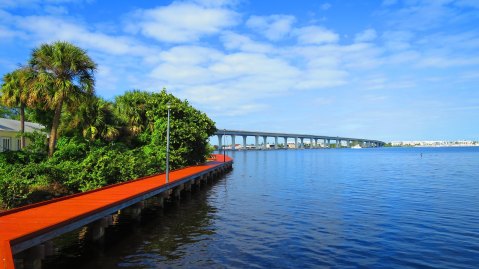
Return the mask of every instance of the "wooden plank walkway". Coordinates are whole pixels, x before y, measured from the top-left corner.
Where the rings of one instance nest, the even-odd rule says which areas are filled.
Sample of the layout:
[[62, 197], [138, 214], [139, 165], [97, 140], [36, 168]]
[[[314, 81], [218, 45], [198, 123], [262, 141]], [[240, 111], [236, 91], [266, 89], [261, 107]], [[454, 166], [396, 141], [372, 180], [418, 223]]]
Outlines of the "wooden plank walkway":
[[213, 155], [213, 160], [201, 165], [193, 166], [170, 172], [170, 182], [166, 183], [165, 174], [159, 174], [105, 187], [99, 189], [26, 206], [0, 213], [0, 268], [7, 269], [14, 269], [13, 255], [31, 247], [40, 244], [57, 236], [81, 227], [92, 222], [114, 213], [118, 210], [122, 209], [180, 185], [217, 171], [225, 169], [232, 166], [232, 159], [223, 155]]

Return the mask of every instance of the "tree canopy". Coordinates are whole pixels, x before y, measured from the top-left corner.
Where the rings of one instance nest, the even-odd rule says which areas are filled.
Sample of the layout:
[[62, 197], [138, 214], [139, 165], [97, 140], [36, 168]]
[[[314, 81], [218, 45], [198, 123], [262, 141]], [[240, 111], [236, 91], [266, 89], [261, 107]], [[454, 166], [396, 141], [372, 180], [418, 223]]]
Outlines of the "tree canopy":
[[34, 72], [29, 68], [24, 67], [14, 71], [10, 73], [5, 74], [3, 78], [3, 82], [0, 89], [1, 91], [1, 97], [0, 99], [3, 104], [11, 108], [19, 108], [20, 116], [21, 128], [20, 132], [21, 138], [21, 148], [25, 147], [24, 127], [25, 117], [25, 109], [26, 105], [31, 105], [35, 103], [35, 98], [33, 92], [34, 91], [31, 86], [31, 82], [34, 77]]
[[[0, 112], [9, 116], [11, 109], [20, 109], [22, 103], [25, 104], [25, 118], [46, 125], [50, 132], [50, 139], [48, 147], [45, 143], [47, 137], [41, 133], [25, 134], [31, 142], [23, 151], [0, 153], [0, 207], [8, 208], [61, 195], [94, 189], [102, 186], [164, 171], [166, 166], [166, 137], [168, 102], [170, 106], [170, 167], [174, 169], [203, 162], [210, 153], [208, 139], [216, 132], [215, 123], [204, 113], [196, 109], [185, 100], [181, 100], [164, 89], [158, 92], [149, 92], [137, 90], [129, 91], [109, 101], [95, 95], [93, 90], [96, 65], [83, 50], [65, 42], [57, 42], [43, 45], [33, 51], [28, 67], [29, 73], [28, 84], [15, 84], [16, 90], [29, 98], [11, 99], [3, 96], [6, 92], [2, 92]], [[9, 81], [10, 77], [3, 81], [2, 88]]]
[[80, 104], [87, 98], [93, 96], [94, 92], [94, 76], [93, 74], [96, 69], [96, 65], [85, 51], [68, 42], [56, 42], [51, 44], [43, 44], [38, 48], [34, 49], [30, 61], [30, 65], [37, 75], [34, 82], [36, 91], [42, 96], [42, 100], [48, 108], [54, 111], [49, 142], [49, 156], [53, 155], [57, 138], [58, 127], [60, 123], [63, 106], [66, 105], [70, 111], [77, 109]]

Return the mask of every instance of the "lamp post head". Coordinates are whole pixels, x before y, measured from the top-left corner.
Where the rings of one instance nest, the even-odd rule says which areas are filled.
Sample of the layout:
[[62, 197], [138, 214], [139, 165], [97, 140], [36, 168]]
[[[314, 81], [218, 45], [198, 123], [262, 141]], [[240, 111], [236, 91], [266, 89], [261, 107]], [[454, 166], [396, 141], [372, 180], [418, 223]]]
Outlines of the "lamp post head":
[[171, 105], [169, 101], [167, 104], [167, 108], [170, 109], [171, 107]]

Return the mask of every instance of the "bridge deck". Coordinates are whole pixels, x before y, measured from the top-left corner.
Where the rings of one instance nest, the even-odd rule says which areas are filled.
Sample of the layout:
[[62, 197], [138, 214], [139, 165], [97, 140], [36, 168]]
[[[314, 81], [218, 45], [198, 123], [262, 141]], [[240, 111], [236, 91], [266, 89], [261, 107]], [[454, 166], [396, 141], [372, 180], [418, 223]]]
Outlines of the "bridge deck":
[[223, 161], [223, 155], [215, 155], [216, 161], [208, 162], [202, 165], [193, 166], [170, 172], [170, 182], [166, 183], [165, 173], [147, 177], [98, 189], [93, 191], [82, 193], [6, 211], [0, 214], [0, 250], [1, 268], [13, 269], [14, 267], [12, 255], [33, 245], [45, 241], [65, 232], [73, 230], [114, 212], [119, 209], [123, 208], [181, 184], [232, 162], [230, 158], [226, 156], [226, 162]]

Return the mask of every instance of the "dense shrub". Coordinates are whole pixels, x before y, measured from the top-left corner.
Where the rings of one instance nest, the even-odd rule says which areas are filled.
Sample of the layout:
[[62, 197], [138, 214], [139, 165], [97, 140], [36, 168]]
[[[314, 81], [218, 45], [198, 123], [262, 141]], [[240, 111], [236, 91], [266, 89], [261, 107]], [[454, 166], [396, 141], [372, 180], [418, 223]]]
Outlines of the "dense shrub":
[[[52, 157], [47, 157], [46, 136], [42, 133], [27, 134], [30, 143], [28, 147], [21, 151], [0, 153], [0, 207], [9, 208], [67, 194], [90, 190], [109, 185], [164, 171], [166, 164], [166, 138], [168, 102], [171, 108], [170, 135], [170, 167], [174, 169], [203, 162], [212, 149], [208, 145], [208, 139], [215, 131], [214, 122], [203, 113], [195, 109], [186, 101], [182, 101], [165, 91], [153, 93], [133, 91], [117, 98], [115, 103], [109, 103], [99, 98], [92, 98], [99, 105], [89, 104], [86, 108], [73, 112], [65, 113], [64, 123], [61, 127], [63, 132], [56, 144], [56, 149]], [[98, 136], [84, 130], [98, 130]], [[73, 130], [67, 128], [78, 128]]]
[[0, 209], [5, 208], [3, 209], [14, 207], [20, 205], [25, 199], [28, 195], [29, 191], [30, 182], [26, 179], [20, 176], [19, 177], [15, 170], [21, 166], [15, 165], [6, 166], [0, 164]]

